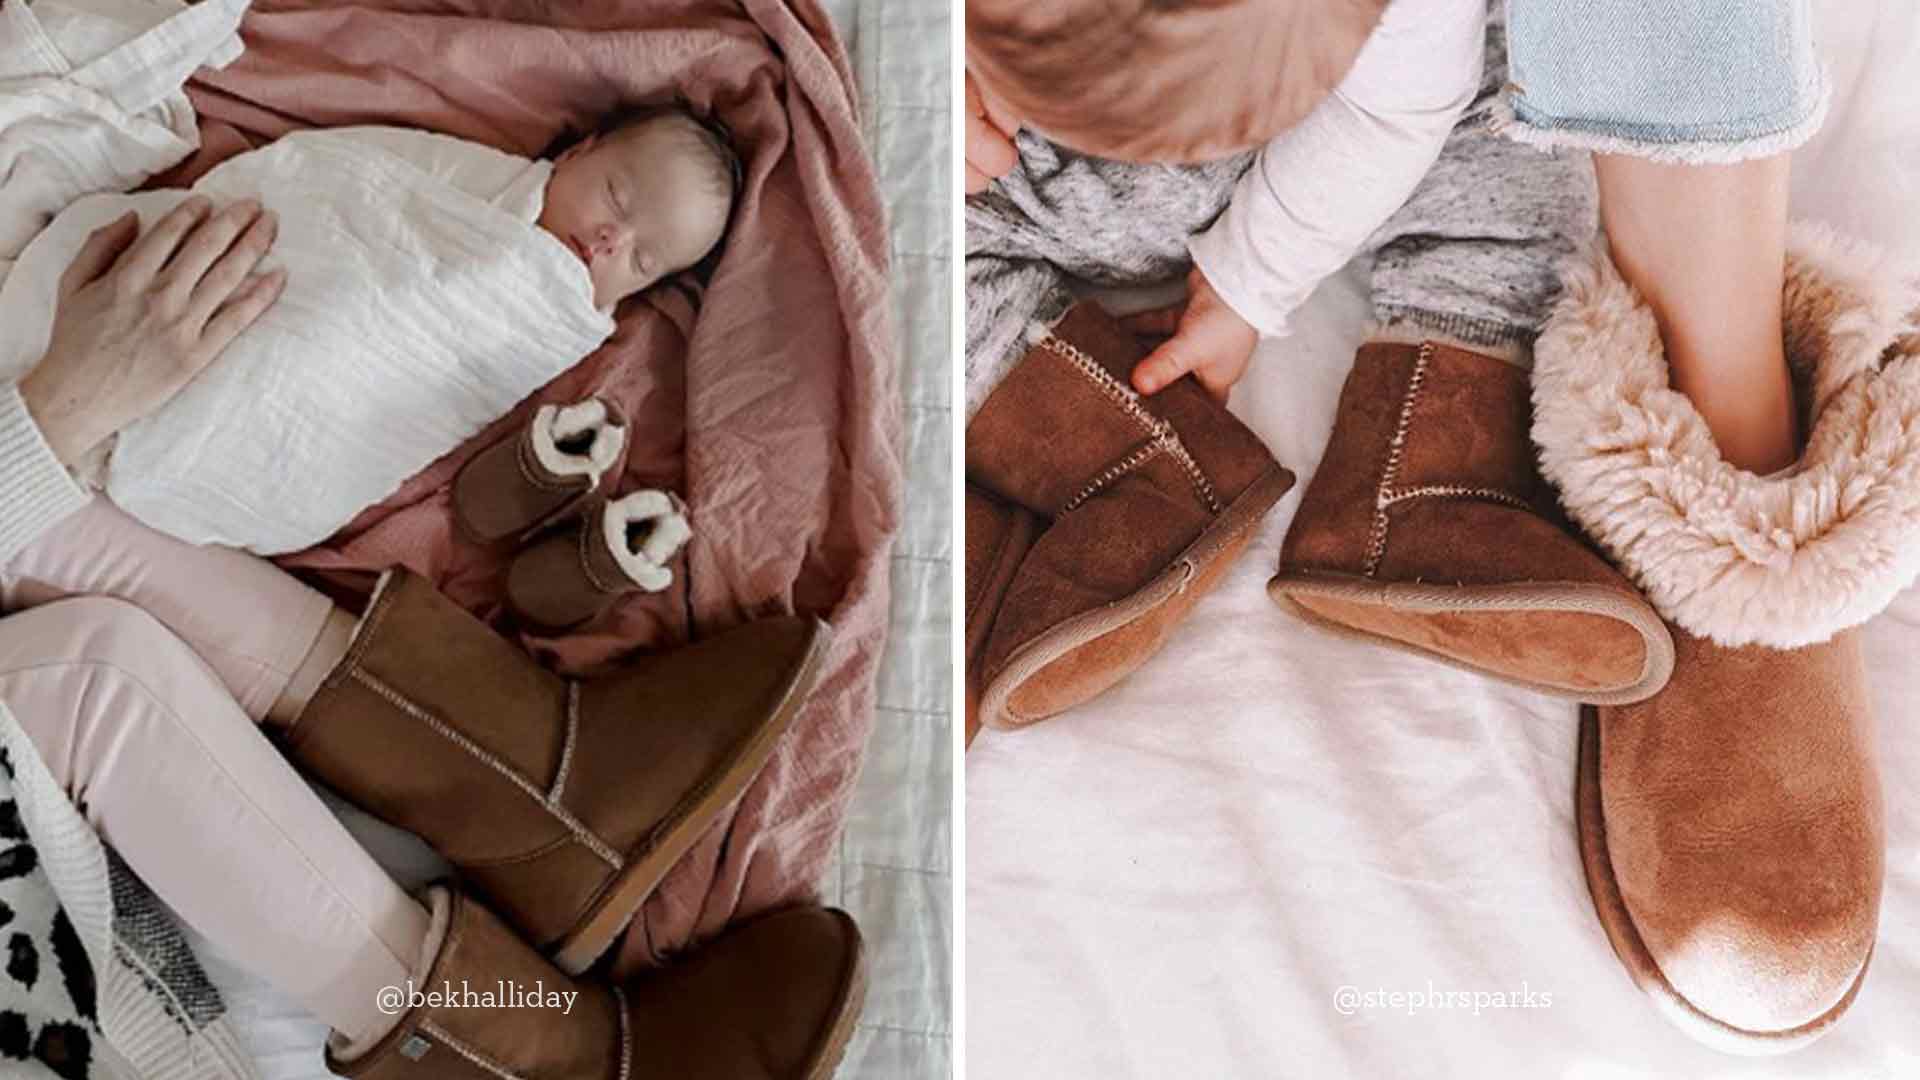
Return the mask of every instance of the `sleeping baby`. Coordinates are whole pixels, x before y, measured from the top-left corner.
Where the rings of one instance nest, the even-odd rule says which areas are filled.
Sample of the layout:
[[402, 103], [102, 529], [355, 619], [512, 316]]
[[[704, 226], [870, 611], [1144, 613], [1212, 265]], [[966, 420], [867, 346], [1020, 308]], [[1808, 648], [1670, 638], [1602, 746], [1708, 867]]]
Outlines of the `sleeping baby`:
[[624, 111], [549, 160], [524, 158], [453, 137], [400, 128], [360, 127], [301, 132], [222, 162], [187, 190], [88, 195], [66, 207], [25, 247], [0, 290], [0, 323], [21, 328], [0, 357], [0, 375], [44, 346], [59, 276], [91, 231], [134, 210], [147, 225], [195, 193], [222, 202], [252, 198], [279, 217], [273, 253], [262, 269], [285, 266], [288, 281], [277, 303], [173, 399], [96, 451], [95, 483], [127, 513], [178, 539], [277, 554], [317, 543], [600, 346], [615, 329], [611, 311], [620, 301], [699, 263], [720, 243], [739, 184], [738, 158], [723, 135], [682, 107], [648, 106]]

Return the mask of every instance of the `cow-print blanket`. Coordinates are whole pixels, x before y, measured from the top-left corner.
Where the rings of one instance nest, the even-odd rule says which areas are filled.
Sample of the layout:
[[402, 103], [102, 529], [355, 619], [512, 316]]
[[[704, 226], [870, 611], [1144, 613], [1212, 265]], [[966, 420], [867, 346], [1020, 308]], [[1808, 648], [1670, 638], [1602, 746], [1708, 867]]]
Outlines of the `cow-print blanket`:
[[0, 981], [0, 1072], [10, 1076], [22, 1074], [21, 1063], [33, 1062], [61, 1080], [79, 1080], [90, 1076], [96, 1034], [96, 988], [91, 964], [66, 914], [40, 868], [35, 848], [21, 823], [18, 805], [11, 793], [12, 767], [0, 750], [0, 767], [4, 767], [6, 794], [0, 808], [0, 914], [0, 935], [4, 935], [5, 975]]

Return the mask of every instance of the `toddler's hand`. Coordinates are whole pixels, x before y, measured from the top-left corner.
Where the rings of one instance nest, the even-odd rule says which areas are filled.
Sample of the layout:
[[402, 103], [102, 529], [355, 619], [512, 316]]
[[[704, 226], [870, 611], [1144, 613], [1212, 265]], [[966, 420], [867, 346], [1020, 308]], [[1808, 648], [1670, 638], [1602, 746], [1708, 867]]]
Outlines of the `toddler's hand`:
[[1188, 276], [1188, 298], [1184, 303], [1130, 317], [1122, 322], [1139, 335], [1171, 335], [1134, 368], [1132, 378], [1134, 388], [1149, 396], [1190, 372], [1212, 396], [1224, 403], [1233, 385], [1243, 377], [1258, 339], [1258, 332], [1219, 297], [1197, 266]]
[[1012, 140], [1020, 125], [1018, 120], [980, 91], [969, 72], [965, 78], [966, 118], [966, 176], [965, 191], [970, 195], [985, 189], [996, 179], [1010, 172], [1018, 162], [1018, 153]]

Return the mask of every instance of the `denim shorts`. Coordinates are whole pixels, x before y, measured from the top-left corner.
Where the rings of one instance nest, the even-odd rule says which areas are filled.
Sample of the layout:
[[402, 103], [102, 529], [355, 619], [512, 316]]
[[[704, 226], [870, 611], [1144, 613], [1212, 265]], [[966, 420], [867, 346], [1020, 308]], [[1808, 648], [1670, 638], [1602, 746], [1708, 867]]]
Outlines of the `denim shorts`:
[[1506, 0], [1511, 71], [1503, 102], [1502, 131], [1519, 141], [1549, 147], [1562, 146], [1683, 163], [1727, 163], [1776, 154], [1800, 145], [1816, 131], [1828, 106], [1828, 84], [1814, 50], [1808, 0]]

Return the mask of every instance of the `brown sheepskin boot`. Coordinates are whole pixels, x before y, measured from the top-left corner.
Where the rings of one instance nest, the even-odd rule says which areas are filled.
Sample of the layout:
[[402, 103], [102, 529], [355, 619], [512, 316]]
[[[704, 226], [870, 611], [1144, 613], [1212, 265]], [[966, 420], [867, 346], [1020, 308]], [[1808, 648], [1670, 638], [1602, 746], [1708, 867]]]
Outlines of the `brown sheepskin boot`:
[[1132, 335], [1093, 304], [1081, 303], [1040, 339], [984, 403], [967, 428], [968, 507], [986, 506], [988, 529], [968, 523], [968, 685], [978, 690], [978, 718], [990, 727], [1019, 727], [1057, 714], [1094, 697], [1146, 662], [1200, 597], [1216, 585], [1293, 479], [1251, 432], [1189, 377], [1145, 398], [1128, 385], [1133, 366], [1146, 355]]
[[1316, 625], [1387, 644], [1546, 693], [1593, 702], [1637, 701], [1659, 690], [1671, 672], [1674, 646], [1660, 619], [1634, 586], [1561, 523], [1551, 489], [1540, 479], [1529, 434], [1529, 374], [1502, 359], [1446, 344], [1373, 342], [1359, 349], [1341, 395], [1331, 440], [1288, 531], [1269, 594]]
[[692, 534], [682, 503], [665, 491], [643, 490], [597, 504], [568, 529], [531, 544], [516, 557], [507, 576], [507, 603], [521, 623], [542, 632], [556, 633], [595, 619], [622, 596], [639, 592], [659, 592], [669, 587], [674, 579], [669, 563]]
[[336, 1036], [327, 1045], [327, 1068], [339, 1076], [369, 1080], [829, 1080], [845, 1052], [864, 999], [866, 971], [862, 938], [851, 917], [835, 909], [805, 906], [763, 916], [728, 930], [661, 969], [617, 987], [571, 978], [530, 948], [485, 907], [445, 886], [431, 886], [425, 896], [431, 911], [429, 938], [408, 989], [423, 995], [380, 1040], [361, 1047]]
[[1857, 626], [1884, 609], [1920, 568], [1920, 341], [1899, 338], [1920, 302], [1920, 276], [1828, 231], [1798, 226], [1792, 234], [1785, 298], [1785, 339], [1809, 436], [1799, 464], [1779, 476], [1759, 477], [1723, 462], [1706, 425], [1685, 397], [1671, 390], [1655, 319], [1600, 251], [1577, 275], [1537, 347], [1535, 437], [1570, 514], [1640, 585], [1673, 627], [1679, 653], [1668, 687], [1643, 703], [1586, 709], [1582, 723], [1576, 800], [1582, 858], [1600, 922], [1630, 975], [1670, 1019], [1699, 1040], [1734, 1053], [1772, 1053], [1800, 1047], [1829, 1029], [1857, 995], [1875, 942], [1884, 863], [1881, 789]]
[[781, 616], [752, 622], [672, 651], [634, 657], [613, 673], [577, 681], [555, 676], [418, 577], [398, 568], [384, 576], [348, 650], [297, 720], [279, 735], [294, 762], [368, 812], [418, 835], [440, 852], [530, 940], [570, 973], [584, 970], [614, 940], [664, 875], [756, 776], [809, 692], [826, 648], [827, 628], [817, 619]]
[[975, 680], [981, 669], [987, 637], [1003, 598], [1018, 568], [1044, 525], [1038, 515], [969, 483], [965, 489], [964, 515], [965, 533], [965, 605], [966, 741], [969, 745], [981, 726], [979, 718], [980, 688]]
[[596, 397], [565, 406], [543, 405], [525, 427], [477, 454], [457, 474], [451, 487], [455, 524], [467, 538], [482, 545], [525, 536], [542, 527], [562, 520], [586, 506], [620, 471], [616, 468], [627, 444], [625, 421], [616, 406]]

